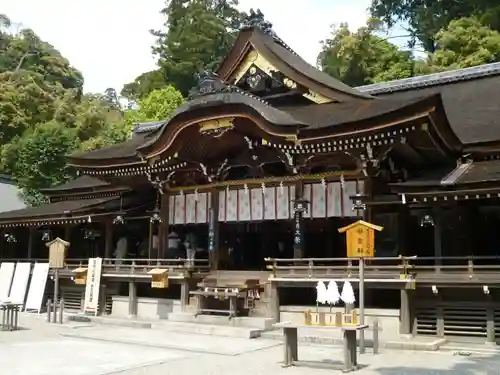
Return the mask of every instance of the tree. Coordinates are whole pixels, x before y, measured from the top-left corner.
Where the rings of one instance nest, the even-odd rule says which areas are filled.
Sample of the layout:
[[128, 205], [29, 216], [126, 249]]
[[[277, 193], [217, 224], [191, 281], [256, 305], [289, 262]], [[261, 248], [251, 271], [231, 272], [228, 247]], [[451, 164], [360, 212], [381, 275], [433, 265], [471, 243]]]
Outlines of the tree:
[[146, 96], [154, 90], [163, 88], [167, 85], [166, 82], [164, 72], [159, 69], [150, 72], [146, 72], [140, 75], [132, 82], [125, 84], [121, 91], [121, 95], [126, 98], [130, 101], [136, 101]]
[[175, 86], [185, 97], [196, 82], [194, 75], [202, 69], [214, 70], [232, 46], [240, 26], [243, 15], [236, 8], [238, 0], [168, 0], [166, 6], [161, 12], [166, 18], [165, 29], [152, 31], [157, 40], [152, 50], [159, 59], [158, 64], [165, 78], [166, 83]]
[[382, 21], [390, 27], [398, 23], [407, 24], [414, 39], [419, 40], [426, 51], [431, 52], [435, 51], [435, 45], [434, 35], [440, 30], [447, 27], [451, 21], [465, 17], [477, 16], [484, 25], [491, 27], [495, 30], [500, 30], [500, 5], [498, 0], [469, 0], [465, 1], [447, 0], [372, 0], [370, 9], [373, 16]]
[[3, 149], [2, 156], [5, 165], [8, 169], [17, 185], [22, 189], [23, 196], [28, 204], [35, 205], [44, 202], [43, 196], [39, 193], [40, 189], [59, 184], [65, 182], [73, 176], [66, 164], [66, 155], [75, 148], [78, 141], [73, 131], [54, 121], [40, 125], [35, 128], [27, 130], [23, 137], [16, 137], [13, 142]]
[[410, 53], [400, 50], [397, 46], [382, 38], [375, 35], [376, 25], [370, 25], [360, 28], [355, 32], [350, 31], [347, 24], [342, 24], [337, 28], [333, 28], [331, 37], [322, 42], [322, 50], [318, 57], [318, 64], [323, 71], [351, 86], [357, 86], [390, 80], [405, 78], [413, 76], [413, 62]]
[[491, 29], [483, 25], [477, 17], [469, 17], [451, 21], [449, 25], [437, 33], [435, 38], [437, 49], [435, 53], [429, 57], [429, 65], [432, 71], [439, 71], [450, 70], [475, 66], [500, 61], [500, 32]]

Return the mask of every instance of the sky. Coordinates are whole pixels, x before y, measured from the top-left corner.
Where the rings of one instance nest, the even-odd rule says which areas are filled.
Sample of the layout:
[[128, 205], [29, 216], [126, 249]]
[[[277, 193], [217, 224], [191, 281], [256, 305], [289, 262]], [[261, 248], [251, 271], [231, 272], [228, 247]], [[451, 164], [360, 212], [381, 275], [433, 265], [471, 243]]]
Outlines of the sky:
[[[149, 33], [149, 29], [160, 29], [164, 21], [159, 12], [164, 4], [164, 0], [86, 0], [81, 2], [74, 0], [0, 0], [0, 11], [7, 15], [16, 26], [31, 28], [44, 40], [50, 43], [57, 49], [78, 69], [83, 73], [85, 80], [85, 92], [102, 92], [109, 87], [113, 87], [119, 92], [124, 84], [129, 82], [142, 73], [155, 68], [155, 59], [150, 49], [155, 39]], [[363, 26], [368, 17], [367, 9], [371, 0], [240, 0], [240, 9], [247, 11], [252, 7], [261, 9], [267, 20], [273, 23], [275, 31], [286, 43], [307, 61], [314, 65], [321, 47], [319, 42], [329, 35], [331, 25], [346, 21], [352, 29]]]

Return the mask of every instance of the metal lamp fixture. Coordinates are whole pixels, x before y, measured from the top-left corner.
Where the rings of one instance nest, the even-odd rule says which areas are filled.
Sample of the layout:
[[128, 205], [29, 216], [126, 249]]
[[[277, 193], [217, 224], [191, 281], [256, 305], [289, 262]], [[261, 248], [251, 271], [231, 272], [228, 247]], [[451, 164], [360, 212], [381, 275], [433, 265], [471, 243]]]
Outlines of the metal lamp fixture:
[[358, 193], [355, 195], [350, 197], [353, 201], [353, 208], [352, 206], [353, 211], [360, 210], [366, 210], [366, 205], [364, 202], [366, 198], [366, 196], [359, 193]]
[[51, 231], [47, 229], [46, 230], [42, 230], [41, 239], [42, 241], [47, 242], [51, 240]]
[[309, 201], [303, 198], [300, 198], [293, 201], [294, 203], [294, 212], [299, 213], [307, 213], [308, 211], [308, 209]]
[[434, 226], [434, 222], [433, 218], [430, 214], [426, 213], [421, 217], [420, 224], [421, 227], [432, 227]]
[[154, 206], [156, 207], [151, 212], [150, 222], [153, 223], [161, 223], [162, 221], [160, 214], [160, 210], [158, 206]]
[[124, 216], [121, 212], [116, 215], [118, 216], [115, 216], [112, 222], [115, 225], [123, 225], [125, 223]]
[[5, 239], [7, 243], [16, 243], [17, 241], [16, 237], [13, 234], [7, 233], [4, 234], [4, 239]]
[[92, 241], [96, 239], [99, 235], [99, 233], [95, 230], [91, 228], [86, 228], [83, 230], [84, 234], [83, 239], [86, 240], [90, 240]]

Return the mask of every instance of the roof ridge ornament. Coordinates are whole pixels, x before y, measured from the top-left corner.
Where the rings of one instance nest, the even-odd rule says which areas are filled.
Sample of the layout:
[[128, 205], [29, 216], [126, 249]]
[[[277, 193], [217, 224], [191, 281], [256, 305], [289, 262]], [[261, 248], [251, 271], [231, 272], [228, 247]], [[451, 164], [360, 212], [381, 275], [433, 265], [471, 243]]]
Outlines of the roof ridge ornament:
[[197, 85], [190, 90], [188, 98], [189, 100], [202, 96], [209, 95], [217, 93], [233, 92], [234, 88], [225, 82], [214, 72], [210, 70], [204, 70], [201, 72], [195, 73], [195, 77], [198, 81]]
[[273, 24], [265, 19], [264, 15], [260, 9], [255, 10], [251, 8], [248, 15], [244, 18], [243, 23], [241, 30], [256, 28], [260, 29], [263, 33], [271, 37], [279, 44], [285, 48], [292, 53], [298, 56], [299, 55], [281, 39], [276, 33], [273, 28]]
[[188, 100], [192, 100], [199, 97], [211, 95], [219, 93], [236, 93], [250, 97], [268, 106], [271, 106], [268, 102], [259, 97], [228, 83], [220, 78], [218, 74], [210, 70], [203, 70], [203, 71], [195, 74], [196, 79], [198, 80], [198, 84], [189, 91]]

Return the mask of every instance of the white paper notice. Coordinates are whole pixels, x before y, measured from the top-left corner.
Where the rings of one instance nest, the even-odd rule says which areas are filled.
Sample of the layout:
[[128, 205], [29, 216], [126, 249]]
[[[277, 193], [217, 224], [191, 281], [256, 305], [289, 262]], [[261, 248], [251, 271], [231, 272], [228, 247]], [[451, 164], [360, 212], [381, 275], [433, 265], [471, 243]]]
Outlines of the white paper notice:
[[24, 304], [30, 275], [31, 267], [31, 263], [23, 262], [18, 262], [16, 265], [14, 277], [10, 291], [9, 300], [14, 303], [20, 303]]
[[28, 295], [25, 306], [25, 310], [35, 310], [39, 312], [41, 308], [49, 271], [49, 263], [35, 263], [31, 280], [29, 287]]

